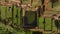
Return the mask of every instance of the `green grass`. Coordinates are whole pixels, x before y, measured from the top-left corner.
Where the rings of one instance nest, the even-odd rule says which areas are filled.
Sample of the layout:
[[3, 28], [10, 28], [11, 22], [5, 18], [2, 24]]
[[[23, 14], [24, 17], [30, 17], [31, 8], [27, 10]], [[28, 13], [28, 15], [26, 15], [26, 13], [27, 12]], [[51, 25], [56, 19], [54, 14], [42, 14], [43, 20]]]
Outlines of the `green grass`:
[[[51, 18], [46, 18], [45, 22], [46, 20], [45, 26], [45, 30], [51, 30]], [[39, 27], [44, 29], [44, 23], [43, 25], [44, 18], [41, 17], [39, 20]], [[53, 29], [53, 30], [57, 30], [56, 29], [54, 22], [53, 23], [53, 27], [52, 25]]]
[[[9, 11], [8, 9], [8, 7], [5, 6], [1, 6], [1, 18], [2, 18], [2, 20], [6, 19], [6, 16], [5, 15], [7, 14], [7, 18], [12, 17], [12, 12]], [[18, 25], [18, 27], [20, 27], [20, 9], [18, 9], [18, 23], [17, 23], [17, 20], [15, 16], [16, 16], [17, 13], [17, 8], [16, 7], [14, 7], [14, 23], [16, 23]], [[14, 31], [18, 31], [15, 29], [9, 26], [4, 25], [2, 22], [0, 22], [0, 27], [2, 27], [2, 28], [7, 28], [4, 30], [9, 29], [10, 31], [14, 32]], [[2, 31], [5, 31], [3, 30], [1, 31], [2, 34]], [[7, 9], [7, 11], [5, 11]], [[7, 12], [7, 13], [4, 13]], [[2, 24], [1, 23], [2, 23]], [[2, 25], [2, 26], [1, 25]], [[11, 30], [10, 29], [11, 29]], [[17, 32], [16, 32], [17, 33]]]

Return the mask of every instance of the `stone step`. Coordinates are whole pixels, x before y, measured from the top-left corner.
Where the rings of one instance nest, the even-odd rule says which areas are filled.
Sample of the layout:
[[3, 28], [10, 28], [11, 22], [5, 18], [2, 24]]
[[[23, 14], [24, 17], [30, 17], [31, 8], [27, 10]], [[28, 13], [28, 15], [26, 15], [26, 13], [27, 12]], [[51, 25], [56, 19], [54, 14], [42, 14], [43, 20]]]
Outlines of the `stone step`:
[[52, 31], [45, 31], [45, 33], [43, 34], [52, 34]]
[[43, 32], [45, 30], [43, 29], [28, 29], [31, 31], [38, 31]]
[[56, 14], [60, 12], [58, 11], [47, 11], [43, 13], [47, 14]]
[[49, 17], [50, 17], [54, 14], [58, 14], [60, 11], [45, 11], [44, 14], [44, 16]]

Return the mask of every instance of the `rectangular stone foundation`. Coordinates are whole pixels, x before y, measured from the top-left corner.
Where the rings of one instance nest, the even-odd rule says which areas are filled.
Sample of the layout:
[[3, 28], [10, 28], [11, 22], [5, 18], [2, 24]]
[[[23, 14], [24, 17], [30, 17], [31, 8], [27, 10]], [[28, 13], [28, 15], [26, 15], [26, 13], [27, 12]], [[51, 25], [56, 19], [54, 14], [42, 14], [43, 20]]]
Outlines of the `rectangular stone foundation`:
[[25, 13], [25, 17], [24, 15], [22, 22], [23, 22], [23, 28], [27, 28], [25, 29], [30, 28], [35, 28], [37, 25], [37, 12], [33, 11], [26, 11]]

